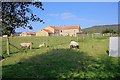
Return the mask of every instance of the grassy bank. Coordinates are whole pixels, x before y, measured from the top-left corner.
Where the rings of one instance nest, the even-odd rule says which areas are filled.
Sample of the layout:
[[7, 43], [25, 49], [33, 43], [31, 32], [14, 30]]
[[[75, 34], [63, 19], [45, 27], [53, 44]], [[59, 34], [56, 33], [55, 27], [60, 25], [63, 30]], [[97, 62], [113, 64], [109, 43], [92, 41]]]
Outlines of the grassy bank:
[[[109, 48], [109, 37], [98, 37], [94, 38], [88, 37], [65, 37], [62, 36], [58, 37], [16, 37], [10, 38], [10, 43], [13, 45], [10, 45], [10, 56], [7, 56], [6, 53], [6, 40], [4, 37], [3, 42], [3, 54], [6, 58], [3, 62], [3, 66], [2, 64], [3, 70], [2, 69], [3, 75], [3, 77], [10, 78], [8, 77], [21, 78], [38, 78], [43, 79], [58, 78], [56, 79], [65, 78], [71, 79], [76, 78], [92, 78], [96, 79], [109, 78], [115, 78], [119, 77], [120, 74], [118, 70], [120, 69], [120, 65], [118, 63], [118, 58], [109, 57], [106, 52]], [[19, 44], [22, 42], [33, 42], [33, 48], [31, 51], [27, 49], [23, 50], [24, 51], [19, 50], [20, 48]], [[80, 48], [81, 49], [69, 49], [69, 45], [71, 39], [72, 40], [78, 41]], [[39, 44], [43, 43], [43, 42], [48, 43], [46, 44], [50, 47], [45, 48], [47, 47], [38, 48]]]

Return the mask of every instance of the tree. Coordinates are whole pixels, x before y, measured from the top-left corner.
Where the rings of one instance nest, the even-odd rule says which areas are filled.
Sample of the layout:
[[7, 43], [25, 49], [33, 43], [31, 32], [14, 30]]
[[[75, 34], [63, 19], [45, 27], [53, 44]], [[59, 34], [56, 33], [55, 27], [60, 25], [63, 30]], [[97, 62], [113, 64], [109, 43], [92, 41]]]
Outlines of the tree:
[[102, 31], [103, 35], [105, 33], [117, 33], [112, 29], [106, 29]]
[[120, 29], [118, 25], [118, 28], [117, 33], [120, 38]]
[[33, 22], [37, 21], [41, 23], [44, 23], [43, 20], [38, 17], [34, 14], [30, 8], [30, 6], [33, 6], [41, 10], [44, 10], [42, 6], [43, 6], [41, 2], [2, 2], [2, 30], [3, 28], [2, 33], [5, 34], [10, 35], [14, 33], [15, 33], [15, 29], [18, 28], [23, 27], [21, 28], [26, 28], [33, 29], [33, 28], [29, 22], [30, 21], [35, 21]]

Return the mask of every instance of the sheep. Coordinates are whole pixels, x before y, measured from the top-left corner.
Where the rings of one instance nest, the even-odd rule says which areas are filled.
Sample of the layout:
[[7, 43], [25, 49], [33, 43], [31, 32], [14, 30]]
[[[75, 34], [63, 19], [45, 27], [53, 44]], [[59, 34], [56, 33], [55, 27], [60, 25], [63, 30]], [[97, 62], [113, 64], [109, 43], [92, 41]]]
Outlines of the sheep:
[[34, 43], [31, 42], [29, 43], [20, 43], [21, 48], [29, 48], [31, 51], [32, 45]]
[[75, 48], [79, 49], [79, 44], [77, 42], [73, 41], [71, 41], [70, 44], [70, 50], [71, 48]]
[[47, 47], [45, 43], [43, 43], [39, 45], [39, 48], [42, 47], [46, 46]]

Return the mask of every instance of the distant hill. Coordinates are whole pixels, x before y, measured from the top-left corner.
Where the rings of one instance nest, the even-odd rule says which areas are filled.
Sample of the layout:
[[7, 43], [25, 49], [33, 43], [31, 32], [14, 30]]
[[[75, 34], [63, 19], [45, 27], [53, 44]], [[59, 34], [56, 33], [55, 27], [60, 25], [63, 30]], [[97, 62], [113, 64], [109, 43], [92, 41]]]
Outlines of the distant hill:
[[100, 25], [94, 26], [87, 28], [81, 30], [88, 33], [100, 33], [104, 30], [107, 29], [112, 29], [117, 32], [118, 30], [118, 25], [117, 24], [114, 24], [110, 25]]

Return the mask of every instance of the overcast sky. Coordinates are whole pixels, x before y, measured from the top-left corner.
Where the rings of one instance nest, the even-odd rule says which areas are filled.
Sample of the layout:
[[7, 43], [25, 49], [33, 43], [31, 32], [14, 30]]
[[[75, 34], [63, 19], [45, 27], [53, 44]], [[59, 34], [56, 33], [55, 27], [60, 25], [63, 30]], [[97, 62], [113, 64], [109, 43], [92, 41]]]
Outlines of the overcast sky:
[[118, 3], [116, 2], [43, 2], [43, 6], [45, 10], [43, 11], [40, 10], [36, 8], [32, 7], [31, 8], [35, 14], [45, 21], [45, 24], [43, 24], [36, 22], [30, 22], [32, 25], [34, 29], [32, 30], [24, 29], [18, 28], [20, 29], [16, 29], [17, 32], [30, 31], [36, 32], [40, 30], [49, 25], [57, 26], [72, 25], [79, 25], [82, 27], [80, 28], [85, 28], [90, 27], [96, 25], [113, 24], [117, 24], [118, 22]]

